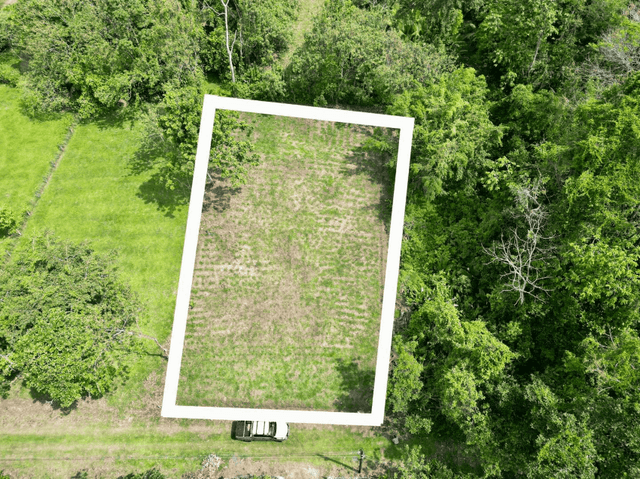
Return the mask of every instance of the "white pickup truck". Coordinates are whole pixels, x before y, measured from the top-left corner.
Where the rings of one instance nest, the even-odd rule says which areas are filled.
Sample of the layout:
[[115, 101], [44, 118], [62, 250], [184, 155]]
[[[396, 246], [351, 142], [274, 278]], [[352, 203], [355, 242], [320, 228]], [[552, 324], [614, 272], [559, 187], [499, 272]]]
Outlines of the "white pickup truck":
[[238, 421], [235, 426], [235, 438], [239, 440], [248, 442], [255, 441], [276, 441], [281, 442], [287, 439], [289, 434], [289, 425], [284, 422], [250, 421]]

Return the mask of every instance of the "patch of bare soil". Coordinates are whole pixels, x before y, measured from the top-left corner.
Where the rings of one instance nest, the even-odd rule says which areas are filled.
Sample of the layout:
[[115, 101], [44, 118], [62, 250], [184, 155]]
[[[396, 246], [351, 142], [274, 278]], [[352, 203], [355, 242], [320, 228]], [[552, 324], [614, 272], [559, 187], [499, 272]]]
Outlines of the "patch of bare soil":
[[328, 465], [322, 466], [309, 463], [293, 462], [255, 461], [249, 458], [232, 457], [228, 462], [228, 466], [224, 466], [218, 470], [207, 468], [184, 475], [182, 479], [208, 479], [233, 478], [244, 476], [269, 476], [273, 478], [281, 477], [287, 479], [318, 479], [331, 477], [347, 479], [356, 478], [372, 478], [381, 477], [388, 468], [388, 463], [375, 464], [371, 461], [365, 459], [361, 472], [358, 474], [359, 462], [355, 456], [323, 456], [319, 453], [317, 458], [324, 458]]
[[27, 398], [9, 398], [2, 401], [2, 408], [0, 408], [0, 429], [3, 433], [42, 434], [64, 430], [80, 430], [91, 424], [111, 424], [112, 418], [117, 416], [117, 410], [109, 406], [104, 398], [98, 399], [86, 399], [79, 401], [74, 409], [68, 414], [53, 407], [50, 403]]
[[106, 398], [93, 399], [87, 398], [80, 400], [68, 411], [61, 410], [48, 401], [22, 397], [12, 397], [3, 400], [0, 410], [0, 432], [7, 434], [36, 434], [40, 435], [73, 433], [94, 432], [103, 428], [113, 433], [123, 433], [138, 427], [140, 423], [151, 424], [154, 431], [163, 434], [176, 434], [182, 432], [190, 432], [204, 438], [212, 434], [224, 433], [231, 430], [231, 421], [217, 421], [191, 420], [188, 425], [183, 424], [177, 419], [160, 417], [164, 386], [164, 373], [153, 371], [143, 384], [142, 388], [144, 392], [136, 405], [132, 404], [123, 412], [109, 405]]

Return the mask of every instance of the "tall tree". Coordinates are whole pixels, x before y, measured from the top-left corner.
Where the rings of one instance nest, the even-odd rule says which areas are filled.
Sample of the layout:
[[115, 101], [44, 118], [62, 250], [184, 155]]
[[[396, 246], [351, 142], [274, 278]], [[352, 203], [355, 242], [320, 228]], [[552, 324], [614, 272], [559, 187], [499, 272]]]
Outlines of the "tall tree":
[[431, 83], [444, 71], [453, 69], [453, 61], [442, 50], [432, 46], [421, 46], [404, 41], [396, 31], [389, 29], [391, 19], [388, 14], [378, 9], [362, 10], [348, 1], [329, 0], [320, 15], [316, 18], [311, 32], [306, 35], [304, 43], [294, 56], [286, 73], [290, 93], [295, 101], [320, 105], [342, 103], [361, 105], [390, 104], [394, 95], [419, 83]]
[[[189, 200], [194, 168], [204, 93], [200, 87], [190, 87], [169, 90], [160, 104], [149, 109], [144, 119], [144, 126], [141, 132], [140, 147], [132, 159], [130, 165], [132, 171], [138, 172], [151, 170], [153, 182], [159, 193], [154, 199], [163, 205], [167, 194], [173, 195], [174, 203], [187, 204]], [[258, 157], [252, 153], [251, 142], [241, 138], [240, 133], [247, 130], [248, 125], [240, 120], [237, 112], [227, 111], [216, 111], [211, 147], [210, 172], [228, 179], [235, 187], [244, 183], [249, 169], [258, 163]]]
[[[398, 361], [392, 371], [389, 390], [391, 412], [405, 418], [405, 426], [416, 432], [429, 432], [433, 426], [437, 426], [435, 431], [443, 435], [448, 428], [450, 432], [466, 435], [466, 440], [489, 465], [493, 460], [489, 451], [493, 443], [492, 434], [489, 428], [489, 410], [485, 395], [499, 385], [508, 372], [509, 364], [517, 357], [488, 330], [486, 324], [480, 321], [462, 321], [450, 289], [441, 275], [433, 275], [425, 286], [421, 287], [417, 299], [419, 307], [412, 313], [408, 328], [403, 334], [408, 340], [396, 339]], [[412, 365], [409, 355], [413, 355], [420, 366]], [[418, 374], [422, 384], [418, 384]]]
[[235, 83], [235, 68], [233, 62], [233, 50], [236, 42], [237, 36], [237, 29], [234, 33], [233, 39], [230, 44], [229, 35], [229, 6], [230, 0], [225, 3], [223, 0], [220, 0], [224, 10], [223, 15], [224, 15], [225, 29], [225, 44], [228, 56], [232, 82]]
[[469, 21], [484, 5], [484, 0], [397, 0], [395, 10], [396, 26], [404, 35], [414, 41], [446, 45], [450, 47], [454, 47], [461, 43], [462, 26], [464, 21]]
[[299, 0], [288, 0], [277, 2], [262, 0], [247, 1], [241, 0], [216, 1], [202, 0], [200, 6], [201, 16], [205, 23], [200, 54], [206, 71], [222, 75], [230, 74], [232, 81], [239, 74], [243, 74], [252, 67], [267, 67], [272, 66], [276, 58], [286, 50], [292, 37], [293, 22], [297, 17], [299, 6]]
[[6, 392], [12, 379], [19, 374], [26, 385], [47, 396], [64, 408], [84, 396], [98, 397], [113, 389], [117, 378], [126, 377], [128, 370], [126, 359], [127, 351], [141, 347], [139, 340], [142, 335], [136, 328], [140, 306], [136, 297], [118, 275], [114, 253], [107, 256], [98, 255], [86, 244], [76, 244], [58, 239], [51, 232], [44, 232], [26, 242], [23, 248], [14, 252], [9, 263], [0, 273], [0, 289], [3, 293], [0, 299], [0, 368], [2, 389]]
[[422, 187], [425, 195], [431, 199], [445, 192], [445, 182], [459, 183], [462, 189], [473, 187], [479, 173], [488, 159], [490, 149], [500, 144], [502, 131], [489, 120], [489, 110], [488, 91], [484, 78], [476, 75], [473, 69], [460, 68], [450, 73], [445, 71], [434, 83], [426, 83], [397, 96], [388, 111], [392, 114], [415, 117], [416, 121], [412, 154], [411, 179]]
[[478, 49], [473, 61], [481, 71], [497, 73], [496, 83], [508, 88], [517, 83], [531, 83], [537, 88], [558, 88], [571, 76], [576, 64], [582, 62], [588, 54], [587, 45], [595, 40], [607, 29], [621, 22], [621, 14], [627, 3], [618, 0], [591, 2], [584, 0], [562, 0], [555, 2], [543, 0], [487, 0], [478, 16], [477, 33], [471, 33]]
[[89, 117], [119, 105], [160, 100], [169, 87], [180, 88], [197, 83], [201, 75], [197, 52], [199, 27], [191, 13], [185, 9], [179, 0], [98, 0], [94, 2], [78, 2], [74, 0], [63, 0], [53, 3], [42, 0], [27, 0], [18, 2], [13, 13], [13, 27], [12, 45], [26, 64], [26, 104], [33, 111], [47, 111], [65, 109], [76, 109], [82, 116]]

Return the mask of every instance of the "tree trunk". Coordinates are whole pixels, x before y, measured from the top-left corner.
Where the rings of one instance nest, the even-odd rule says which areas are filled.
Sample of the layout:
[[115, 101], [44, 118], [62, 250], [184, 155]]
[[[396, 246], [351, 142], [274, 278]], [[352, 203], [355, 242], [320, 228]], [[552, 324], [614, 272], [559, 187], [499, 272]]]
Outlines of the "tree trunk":
[[232, 54], [233, 48], [235, 44], [237, 32], [234, 32], [234, 37], [231, 46], [229, 44], [229, 37], [228, 14], [228, 10], [229, 0], [226, 1], [226, 3], [222, 0], [220, 0], [224, 8], [225, 28], [226, 47], [229, 59], [230, 68], [232, 77], [232, 82], [235, 83], [235, 71], [232, 59]]
[[536, 48], [532, 62], [529, 67], [527, 73], [527, 77], [529, 76], [532, 68], [537, 58], [537, 54], [538, 54], [542, 39], [542, 32], [538, 38]]

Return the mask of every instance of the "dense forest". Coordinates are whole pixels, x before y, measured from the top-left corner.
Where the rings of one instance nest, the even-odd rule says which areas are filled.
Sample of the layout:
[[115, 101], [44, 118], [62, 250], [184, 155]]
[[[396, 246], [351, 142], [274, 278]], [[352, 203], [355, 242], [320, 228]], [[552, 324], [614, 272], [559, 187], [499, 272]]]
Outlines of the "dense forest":
[[[299, 1], [191, 0], [22, 0], [0, 11], [0, 81], [22, 88], [24, 110], [38, 119], [71, 111], [79, 121], [109, 117], [144, 121], [146, 138], [139, 165], [155, 168], [158, 185], [188, 201], [203, 94], [215, 87], [235, 97], [348, 108], [414, 117], [415, 123], [386, 420], [399, 432], [448, 438], [466, 444], [466, 453], [480, 463], [481, 474], [462, 471], [409, 450], [396, 478], [607, 478], [640, 477], [640, 8], [623, 0], [327, 0], [299, 45], [294, 45], [292, 24], [300, 11]], [[67, 256], [58, 254], [64, 244], [45, 235], [14, 256], [0, 275], [0, 371], [7, 385], [21, 371], [46, 393], [68, 405], [77, 398], [107, 392], [120, 369], [108, 365], [119, 354], [115, 346], [135, 324], [136, 300], [116, 278], [111, 258], [98, 257], [81, 245], [66, 246]], [[56, 366], [30, 362], [35, 348], [45, 352], [63, 324], [93, 350], [83, 361], [101, 364], [97, 369], [77, 363], [77, 371], [52, 383]], [[248, 146], [227, 134], [240, 123], [231, 115], [216, 127], [212, 167], [239, 184], [255, 160]], [[21, 220], [0, 202], [0, 234], [13, 235]], [[102, 318], [95, 332], [82, 329], [83, 317]], [[65, 281], [56, 281], [64, 291], [52, 293], [47, 282], [66, 271]], [[71, 297], [81, 304], [75, 311], [64, 310]], [[39, 311], [27, 317], [23, 313], [38, 302]]]

